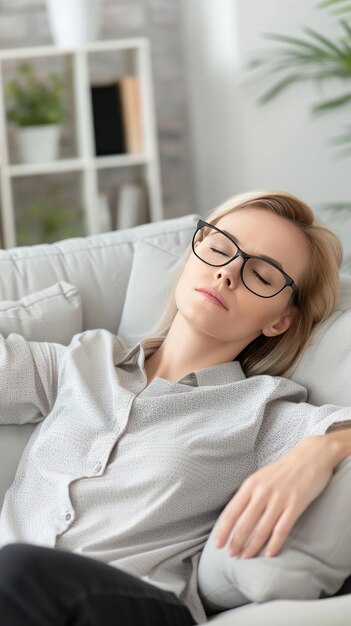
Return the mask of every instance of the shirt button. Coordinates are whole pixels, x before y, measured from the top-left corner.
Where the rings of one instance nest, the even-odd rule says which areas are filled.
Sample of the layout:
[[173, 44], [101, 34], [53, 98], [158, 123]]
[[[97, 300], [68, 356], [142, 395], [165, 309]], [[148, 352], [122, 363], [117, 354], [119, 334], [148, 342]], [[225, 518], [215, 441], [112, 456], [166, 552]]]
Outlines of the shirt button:
[[94, 474], [96, 474], [100, 472], [102, 466], [101, 462], [98, 462], [95, 466], [93, 470]]
[[65, 515], [65, 519], [66, 521], [70, 521], [72, 516], [70, 513], [66, 513]]

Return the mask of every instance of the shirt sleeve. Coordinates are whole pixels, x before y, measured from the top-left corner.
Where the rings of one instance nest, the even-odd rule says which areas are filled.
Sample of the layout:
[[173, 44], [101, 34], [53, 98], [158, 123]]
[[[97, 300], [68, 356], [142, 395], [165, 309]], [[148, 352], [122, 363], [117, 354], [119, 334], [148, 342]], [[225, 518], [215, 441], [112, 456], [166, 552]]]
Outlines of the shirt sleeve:
[[290, 380], [281, 378], [274, 392], [268, 400], [265, 406], [262, 422], [256, 439], [255, 450], [255, 465], [258, 469], [279, 459], [302, 440], [315, 435], [322, 435], [334, 429], [337, 423], [337, 428], [350, 428], [351, 420], [351, 407], [343, 407], [330, 404], [317, 406], [307, 403], [307, 393], [304, 387]]
[[350, 428], [351, 428], [351, 419], [343, 421], [338, 421], [334, 422], [327, 428], [325, 432], [327, 433], [332, 432], [343, 430]]
[[0, 333], [0, 424], [13, 424], [38, 423], [49, 414], [54, 404], [57, 395], [58, 377], [61, 363], [67, 347], [58, 343], [38, 342], [32, 342], [28, 341], [20, 335], [12, 333], [5, 339]]

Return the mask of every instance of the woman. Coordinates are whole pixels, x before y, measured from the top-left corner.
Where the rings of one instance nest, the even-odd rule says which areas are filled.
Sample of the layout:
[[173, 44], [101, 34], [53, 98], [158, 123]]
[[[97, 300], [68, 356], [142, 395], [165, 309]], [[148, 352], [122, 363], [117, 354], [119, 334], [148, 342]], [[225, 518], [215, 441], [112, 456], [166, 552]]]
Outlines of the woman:
[[[197, 592], [197, 566], [200, 553], [218, 516], [233, 494], [219, 529], [219, 546], [224, 544], [235, 524], [236, 530], [231, 546], [233, 553], [254, 556], [266, 542], [270, 554], [278, 551], [296, 518], [325, 487], [336, 465], [351, 452], [351, 437], [347, 430], [324, 434], [335, 422], [348, 422], [351, 409], [309, 406], [305, 388], [280, 375], [287, 374], [303, 351], [314, 325], [331, 314], [337, 299], [341, 249], [336, 235], [315, 223], [310, 208], [287, 193], [257, 193], [229, 200], [198, 225], [162, 326], [154, 336], [128, 350], [119, 338], [101, 329], [75, 335], [69, 346], [30, 342], [14, 334], [1, 342], [1, 419], [3, 423], [42, 422], [27, 445], [13, 484], [7, 492], [0, 520], [0, 609], [5, 625], [82, 624], [195, 624], [207, 619]], [[315, 470], [309, 472], [300, 486], [307, 450]], [[301, 496], [290, 500], [299, 483]]]

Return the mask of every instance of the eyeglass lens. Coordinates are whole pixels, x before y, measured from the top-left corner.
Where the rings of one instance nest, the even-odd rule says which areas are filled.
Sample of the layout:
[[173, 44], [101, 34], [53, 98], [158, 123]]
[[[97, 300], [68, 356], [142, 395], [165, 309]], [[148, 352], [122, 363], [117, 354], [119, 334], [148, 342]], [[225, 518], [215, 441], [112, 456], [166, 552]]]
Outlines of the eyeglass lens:
[[[255, 294], [265, 297], [269, 297], [274, 295], [280, 291], [285, 285], [285, 278], [279, 269], [262, 259], [256, 258], [250, 258], [244, 264], [242, 274], [242, 278], [245, 286]], [[209, 264], [215, 266], [222, 266], [237, 254], [238, 247], [225, 235], [203, 225], [196, 233], [194, 240], [196, 254], [200, 259]]]

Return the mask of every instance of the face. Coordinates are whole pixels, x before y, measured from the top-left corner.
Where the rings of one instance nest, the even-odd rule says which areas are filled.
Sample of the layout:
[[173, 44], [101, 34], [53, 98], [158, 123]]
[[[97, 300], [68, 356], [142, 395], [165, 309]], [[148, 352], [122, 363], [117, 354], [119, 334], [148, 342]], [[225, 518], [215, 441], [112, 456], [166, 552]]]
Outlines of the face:
[[[250, 292], [242, 282], [240, 274], [243, 259], [239, 257], [221, 268], [208, 265], [191, 253], [176, 287], [175, 299], [179, 314], [196, 330], [222, 342], [233, 344], [233, 349], [238, 348], [242, 349], [262, 333], [267, 336], [274, 336], [286, 331], [292, 323], [298, 311], [291, 304], [292, 289], [288, 286], [273, 298], [262, 298]], [[278, 262], [299, 288], [299, 281], [309, 260], [309, 245], [304, 235], [295, 224], [274, 214], [268, 210], [248, 208], [227, 215], [219, 219], [215, 225], [233, 236], [242, 250], [248, 254], [257, 256], [265, 255]], [[219, 305], [200, 289], [215, 289], [224, 302], [225, 307]]]

